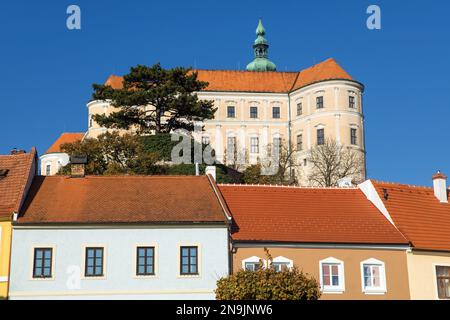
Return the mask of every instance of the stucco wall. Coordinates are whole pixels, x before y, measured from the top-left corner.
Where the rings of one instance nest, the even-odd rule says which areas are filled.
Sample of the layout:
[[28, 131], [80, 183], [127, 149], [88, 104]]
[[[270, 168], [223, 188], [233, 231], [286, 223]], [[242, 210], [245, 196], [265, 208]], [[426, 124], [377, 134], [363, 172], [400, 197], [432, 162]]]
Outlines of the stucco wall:
[[[410, 299], [408, 281], [407, 262], [405, 250], [385, 250], [355, 249], [313, 248], [291, 248], [267, 247], [273, 258], [281, 256], [293, 260], [294, 265], [298, 267], [318, 280], [319, 280], [319, 261], [331, 257], [333, 257], [344, 262], [345, 291], [341, 294], [336, 294], [324, 293], [321, 298], [327, 300], [332, 299], [336, 300], [347, 299], [367, 300], [376, 299]], [[387, 292], [383, 294], [376, 295], [363, 293], [362, 286], [360, 263], [370, 258], [374, 258], [385, 263], [386, 282]], [[233, 270], [236, 271], [242, 268], [242, 260], [255, 256], [265, 259], [264, 248], [238, 248], [237, 251], [233, 256]]]
[[70, 159], [68, 154], [64, 153], [48, 153], [50, 154], [45, 154], [40, 157], [40, 174], [44, 176], [48, 174], [46, 169], [47, 165], [50, 165], [50, 171], [49, 176], [57, 174], [60, 168], [68, 164]]
[[[220, 277], [228, 274], [228, 242], [227, 229], [223, 227], [171, 228], [152, 228], [81, 229], [13, 229], [13, 245], [10, 295], [11, 299], [43, 298], [56, 298], [69, 299], [84, 298], [107, 299], [125, 298], [158, 299], [213, 299], [216, 282]], [[54, 278], [46, 280], [32, 279], [33, 247], [52, 247], [54, 252]], [[105, 276], [101, 279], [95, 278], [83, 279], [84, 265], [84, 251], [86, 246], [100, 246], [105, 248]], [[136, 277], [135, 258], [136, 246], [156, 246], [156, 275], [149, 277]], [[179, 276], [179, 247], [185, 245], [199, 245], [199, 276]], [[79, 277], [81, 271], [79, 287], [73, 285]]]
[[450, 266], [450, 253], [439, 252], [413, 251], [407, 254], [409, 274], [411, 298], [419, 300], [429, 300], [438, 299], [437, 282], [435, 269], [436, 265], [445, 266]]
[[5, 299], [7, 296], [9, 268], [10, 247], [11, 243], [11, 221], [0, 221], [0, 299]]

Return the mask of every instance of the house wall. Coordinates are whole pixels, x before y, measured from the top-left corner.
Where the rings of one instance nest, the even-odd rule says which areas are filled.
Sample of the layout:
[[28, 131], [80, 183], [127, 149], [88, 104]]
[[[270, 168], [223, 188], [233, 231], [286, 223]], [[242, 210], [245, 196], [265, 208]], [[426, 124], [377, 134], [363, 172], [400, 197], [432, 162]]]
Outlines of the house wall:
[[[405, 250], [371, 249], [327, 248], [306, 248], [272, 247], [267, 247], [273, 259], [281, 256], [294, 261], [293, 264], [319, 281], [320, 269], [319, 262], [324, 259], [332, 257], [344, 262], [344, 270], [345, 288], [344, 292], [340, 294], [332, 293], [323, 293], [320, 299], [329, 300], [349, 300], [404, 299], [409, 299], [410, 297], [408, 282], [408, 275], [407, 260]], [[367, 294], [363, 292], [362, 287], [361, 268], [360, 263], [371, 258], [377, 259], [385, 263], [386, 285], [387, 290], [385, 294]], [[266, 256], [263, 247], [257, 247], [245, 248], [239, 247], [233, 255], [233, 271], [235, 272], [242, 269], [242, 261], [250, 257], [255, 256], [265, 259]]]
[[[228, 235], [226, 226], [209, 227], [151, 227], [75, 228], [29, 228], [13, 227], [13, 242], [10, 299], [169, 299], [213, 299], [217, 280], [229, 273]], [[32, 279], [33, 251], [35, 247], [53, 247], [54, 257], [53, 262], [54, 266], [53, 279]], [[105, 276], [101, 278], [84, 278], [84, 248], [89, 246], [100, 246], [105, 248]], [[136, 277], [135, 261], [136, 246], [155, 246], [156, 255], [155, 263], [157, 275], [148, 277]], [[185, 245], [195, 245], [199, 247], [199, 276], [180, 276], [179, 247]]]
[[8, 288], [9, 270], [10, 257], [11, 235], [11, 223], [9, 220], [5, 221], [0, 221], [0, 299], [7, 299]]
[[41, 162], [40, 163], [40, 174], [45, 176], [47, 175], [47, 171], [46, 169], [47, 165], [50, 165], [50, 171], [49, 176], [56, 175], [60, 169], [62, 167], [66, 166], [69, 162], [70, 159], [68, 154], [64, 153], [48, 153], [50, 154], [45, 154], [40, 157]]
[[417, 300], [433, 300], [438, 299], [436, 272], [435, 270], [437, 265], [444, 266], [450, 266], [450, 253], [425, 251], [414, 251], [408, 253], [407, 256], [409, 275], [410, 290], [411, 298]]

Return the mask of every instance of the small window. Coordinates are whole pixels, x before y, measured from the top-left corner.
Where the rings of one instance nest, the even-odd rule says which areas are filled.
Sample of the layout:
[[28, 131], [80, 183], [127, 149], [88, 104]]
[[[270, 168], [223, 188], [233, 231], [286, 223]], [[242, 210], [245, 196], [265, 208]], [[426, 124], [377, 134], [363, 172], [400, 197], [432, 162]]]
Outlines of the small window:
[[450, 266], [436, 266], [436, 273], [437, 281], [438, 295], [439, 299], [450, 299]]
[[250, 152], [253, 154], [258, 154], [259, 152], [259, 138], [257, 137], [251, 137], [250, 140]]
[[46, 176], [49, 176], [51, 173], [51, 166], [52, 165], [48, 164], [46, 166]]
[[385, 270], [384, 263], [381, 261], [372, 258], [365, 261], [361, 262], [362, 284], [362, 288], [364, 293], [368, 294], [372, 293], [377, 294], [386, 293], [386, 285]]
[[227, 117], [230, 118], [235, 118], [235, 107], [233, 106], [228, 106], [227, 109]]
[[335, 258], [328, 258], [320, 262], [321, 280], [321, 284], [323, 292], [344, 292], [344, 276], [343, 263]]
[[273, 262], [272, 265], [272, 269], [273, 267], [276, 272], [280, 272], [286, 269], [289, 269], [289, 263], [283, 262]]
[[138, 276], [155, 275], [154, 266], [155, 256], [154, 258], [155, 251], [154, 247], [138, 247], [137, 250], [136, 273]]
[[197, 275], [198, 273], [198, 247], [194, 246], [190, 246], [188, 247], [181, 247], [180, 249], [181, 253], [180, 270], [180, 274], [183, 275]]
[[305, 158], [303, 162], [303, 165], [306, 166], [307, 166], [308, 162], [307, 164], [307, 159]]
[[93, 119], [92, 115], [89, 115], [89, 127], [92, 127], [93, 123]]
[[88, 247], [90, 248], [86, 248], [85, 259], [85, 276], [88, 277], [101, 277], [104, 275], [103, 268], [104, 249], [99, 247], [93, 248], [95, 247]]
[[324, 129], [317, 129], [317, 145], [324, 145], [325, 141]]
[[34, 251], [33, 275], [33, 278], [52, 278], [52, 256], [53, 251], [52, 248], [35, 248]]
[[349, 96], [349, 108], [353, 108], [354, 110], [355, 106], [355, 97], [353, 96]]
[[252, 271], [258, 271], [260, 268], [260, 263], [258, 262], [245, 262], [245, 270]]
[[324, 101], [323, 96], [318, 96], [320, 97], [316, 97], [316, 107], [317, 109], [321, 109], [324, 108]]
[[297, 116], [301, 116], [302, 114], [302, 110], [303, 112], [302, 107], [302, 103], [298, 103], [297, 106]]
[[297, 151], [299, 151], [303, 150], [303, 138], [302, 134], [298, 134], [300, 135], [297, 135]]
[[256, 107], [250, 107], [250, 118], [254, 118], [254, 119], [258, 118], [258, 108]]
[[357, 145], [357, 130], [356, 128], [352, 128], [350, 129], [351, 143], [353, 145]]
[[274, 119], [279, 119], [280, 117], [280, 107], [273, 107], [272, 110], [272, 115]]
[[203, 136], [202, 139], [202, 144], [204, 145], [208, 145], [210, 144], [210, 140], [208, 136]]

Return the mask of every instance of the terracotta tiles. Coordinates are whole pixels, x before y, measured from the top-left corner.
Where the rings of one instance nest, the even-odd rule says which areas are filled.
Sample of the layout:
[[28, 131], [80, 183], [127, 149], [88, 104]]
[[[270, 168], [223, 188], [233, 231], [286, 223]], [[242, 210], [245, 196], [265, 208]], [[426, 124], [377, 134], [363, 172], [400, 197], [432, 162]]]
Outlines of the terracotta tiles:
[[60, 150], [61, 145], [65, 144], [66, 143], [73, 143], [73, 142], [82, 140], [84, 133], [62, 133], [61, 135], [52, 145], [46, 152], [47, 153], [56, 153], [61, 152], [61, 148]]

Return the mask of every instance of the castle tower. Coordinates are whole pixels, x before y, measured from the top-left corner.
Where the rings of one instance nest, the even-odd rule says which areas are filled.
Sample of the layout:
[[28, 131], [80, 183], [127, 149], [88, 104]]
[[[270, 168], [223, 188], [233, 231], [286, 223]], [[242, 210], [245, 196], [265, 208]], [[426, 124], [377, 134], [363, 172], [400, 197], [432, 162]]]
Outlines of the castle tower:
[[257, 37], [253, 45], [254, 53], [255, 57], [253, 61], [247, 65], [246, 70], [249, 71], [276, 71], [276, 66], [273, 62], [268, 59], [268, 50], [269, 46], [267, 41], [264, 37], [265, 33], [265, 30], [260, 19], [257, 27], [256, 32]]

